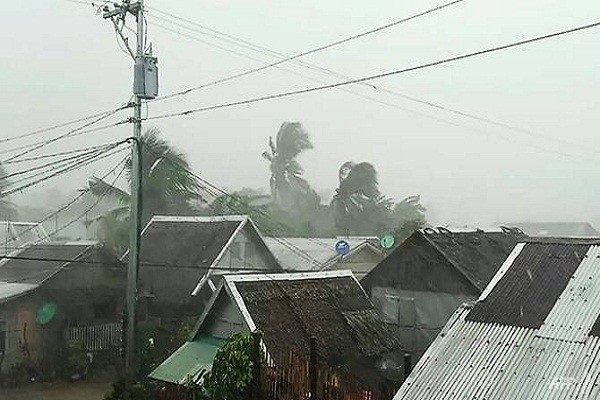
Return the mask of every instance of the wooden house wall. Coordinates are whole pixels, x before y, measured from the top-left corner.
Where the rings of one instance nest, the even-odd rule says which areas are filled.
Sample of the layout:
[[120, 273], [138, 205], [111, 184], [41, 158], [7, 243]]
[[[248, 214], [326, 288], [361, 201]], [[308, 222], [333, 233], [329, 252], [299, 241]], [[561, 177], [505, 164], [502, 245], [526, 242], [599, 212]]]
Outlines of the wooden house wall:
[[361, 282], [377, 309], [387, 321], [398, 326], [405, 347], [413, 356], [415, 363], [431, 343], [456, 309], [464, 302], [474, 300], [479, 296], [478, 290], [461, 274], [431, 245], [418, 235], [413, 235], [369, 273]]
[[221, 292], [214, 305], [199, 329], [198, 336], [207, 336], [225, 339], [236, 333], [248, 331], [248, 327], [244, 321], [240, 311], [225, 292]]

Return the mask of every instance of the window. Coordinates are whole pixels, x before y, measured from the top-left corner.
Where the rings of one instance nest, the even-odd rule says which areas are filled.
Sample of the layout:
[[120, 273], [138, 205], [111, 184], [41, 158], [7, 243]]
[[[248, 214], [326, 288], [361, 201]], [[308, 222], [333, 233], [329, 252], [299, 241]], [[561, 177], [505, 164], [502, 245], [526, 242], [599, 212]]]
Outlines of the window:
[[415, 327], [416, 323], [416, 314], [415, 303], [414, 298], [409, 298], [403, 297], [399, 299], [399, 317], [398, 321], [401, 326]]
[[382, 312], [386, 320], [389, 322], [401, 325], [401, 326], [414, 327], [416, 323], [416, 314], [414, 298], [402, 297], [386, 294], [382, 307]]
[[385, 295], [384, 300], [382, 306], [382, 312], [386, 320], [393, 323], [398, 323], [399, 303], [399, 297], [394, 295]]

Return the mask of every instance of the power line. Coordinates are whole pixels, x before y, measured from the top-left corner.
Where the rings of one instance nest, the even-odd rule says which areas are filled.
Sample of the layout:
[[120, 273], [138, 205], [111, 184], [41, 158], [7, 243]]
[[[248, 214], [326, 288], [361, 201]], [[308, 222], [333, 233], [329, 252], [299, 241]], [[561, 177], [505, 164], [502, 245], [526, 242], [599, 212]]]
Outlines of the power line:
[[92, 154], [96, 154], [101, 153], [104, 149], [95, 149], [82, 153], [78, 153], [75, 155], [58, 160], [57, 160], [33, 167], [22, 170], [5, 175], [0, 177], [0, 181], [4, 180], [30, 172], [38, 170], [43, 169], [63, 163], [75, 160], [76, 163], [80, 159], [84, 159], [88, 156]]
[[43, 176], [48, 173], [63, 168], [68, 168], [77, 166], [80, 163], [89, 160], [93, 159], [95, 156], [100, 155], [114, 148], [119, 146], [119, 144], [116, 144], [104, 150], [97, 150], [88, 154], [80, 155], [76, 159], [72, 160], [65, 160], [54, 163], [44, 166], [46, 169], [25, 177], [16, 180], [6, 181], [6, 187], [14, 187], [16, 184], [27, 181], [40, 176]]
[[[240, 200], [214, 185], [178, 162], [167, 156], [162, 156], [165, 160], [170, 162], [183, 171], [191, 175], [204, 184], [203, 188], [212, 196], [216, 198], [223, 195], [238, 202], [243, 203]], [[314, 257], [291, 243], [286, 239], [273, 234], [272, 235], [273, 239], [282, 245], [293, 253], [318, 266], [322, 266], [324, 264], [316, 259]], [[246, 205], [262, 217], [279, 226], [289, 230], [290, 227], [278, 221], [273, 220], [271, 217], [262, 210]], [[313, 242], [330, 250], [330, 247], [313, 238], [308, 238]], [[239, 209], [232, 205], [229, 205], [234, 211], [240, 213]], [[207, 204], [211, 209], [215, 210], [215, 206], [207, 202]]]
[[[201, 89], [228, 81], [257, 72], [312, 54], [343, 44], [362, 37], [388, 29], [392, 27], [418, 18], [441, 10], [459, 3], [465, 0], [455, 0], [441, 5], [396, 21], [378, 27], [365, 32], [342, 39], [292, 56], [261, 67], [256, 68], [249, 70], [217, 80], [213, 82], [194, 87], [155, 99], [154, 101], [158, 101], [186, 94]], [[162, 11], [161, 13], [177, 18], [171, 14]], [[148, 9], [154, 9], [150, 7]]]
[[[8, 158], [6, 161], [11, 161], [19, 158], [22, 156], [37, 150], [50, 144], [68, 137], [72, 135], [109, 117], [124, 109], [128, 108], [130, 104], [126, 104], [100, 116], [85, 124], [77, 128], [71, 130], [63, 134], [53, 138], [49, 139], [38, 144], [29, 149]], [[127, 122], [125, 121], [120, 123]]]
[[68, 155], [78, 153], [83, 153], [92, 150], [105, 148], [111, 145], [107, 144], [105, 145], [93, 146], [85, 148], [78, 149], [48, 154], [20, 159], [7, 162], [2, 162], [3, 165], [21, 163], [43, 159], [57, 157], [63, 155]]
[[[75, 203], [86, 195], [89, 192], [85, 190], [81, 190], [80, 193], [71, 200], [63, 205], [59, 208], [53, 212], [47, 215], [36, 223], [41, 224], [56, 216], [70, 207]], [[114, 167], [104, 174], [100, 179], [103, 180], [107, 178], [111, 174], [115, 172], [120, 165], [122, 161], [117, 163]], [[33, 226], [21, 232], [21, 236], [22, 235], [36, 228], [38, 226]]]
[[302, 94], [340, 87], [387, 77], [441, 65], [461, 60], [504, 50], [568, 34], [593, 28], [600, 26], [600, 22], [596, 22], [591, 24], [581, 26], [545, 35], [519, 41], [508, 44], [451, 57], [436, 61], [411, 67], [390, 71], [356, 79], [304, 89], [296, 90], [233, 102], [192, 109], [180, 112], [165, 114], [147, 118], [148, 120], [161, 119], [189, 115], [195, 113], [236, 106], [243, 105]]
[[[232, 272], [243, 271], [268, 272], [274, 272], [274, 270], [265, 268], [259, 269], [254, 268], [222, 267], [217, 266], [209, 267], [211, 266], [204, 267], [199, 265], [187, 264], [158, 263], [156, 262], [140, 262], [140, 266], [153, 267], [169, 267], [185, 269], [204, 270], [219, 270]], [[8, 255], [0, 255], [0, 259], [29, 261], [52, 262], [74, 263], [100, 265], [110, 265], [115, 266], [123, 263], [117, 260], [115, 263], [108, 263], [100, 261], [94, 261], [78, 259], [69, 259], [46, 257], [42, 258], [38, 257], [12, 256]], [[287, 269], [281, 269], [282, 272], [297, 272], [299, 271]], [[49, 249], [56, 245], [43, 245], [44, 248]], [[38, 245], [34, 245], [38, 248], [43, 246]], [[47, 273], [47, 270], [40, 273]], [[17, 281], [11, 281], [10, 284]], [[31, 279], [29, 277], [25, 279]]]
[[[407, 100], [423, 105], [481, 122], [485, 122], [500, 127], [531, 136], [579, 148], [589, 153], [589, 148], [579, 144], [558, 138], [554, 138], [501, 122], [495, 121], [489, 118], [479, 116], [411, 96], [406, 95], [390, 89], [368, 83], [360, 83], [370, 88]], [[370, 101], [441, 123], [462, 128], [497, 137], [513, 143], [511, 138], [500, 134], [496, 135], [484, 130], [450, 121], [392, 103], [363, 94], [344, 87], [337, 87], [336, 89]], [[265, 61], [256, 58], [209, 42], [192, 35], [154, 23], [152, 25], [173, 33], [183, 36], [257, 62], [265, 63]], [[526, 142], [518, 142], [523, 145], [541, 151], [579, 159], [580, 156], [547, 148]], [[308, 66], [315, 70], [327, 73], [331, 76], [342, 77], [346, 79], [354, 79], [331, 70], [295, 60], [296, 63], [301, 63]], [[276, 68], [314, 82], [327, 84], [327, 82], [277, 65]], [[593, 157], [588, 159], [597, 163], [597, 158]], [[261, 52], [266, 55], [266, 50]], [[273, 51], [276, 54], [282, 54]], [[185, 27], [193, 31], [191, 28]]]
[[[64, 224], [59, 228], [57, 228], [51, 233], [48, 235], [51, 236], [58, 234], [57, 233], [62, 231], [84, 217], [93, 209], [105, 198], [109, 191], [109, 187], [107, 187], [101, 195], [97, 197], [96, 201], [94, 203], [78, 216], [70, 221]], [[122, 160], [118, 162], [116, 169], [119, 165], [123, 165], [120, 171], [113, 180], [109, 186], [115, 186], [116, 183], [126, 169], [126, 162], [129, 156], [125, 156]]]
[[106, 152], [106, 154], [95, 155], [84, 161], [73, 164], [63, 168], [58, 171], [29, 183], [23, 185], [19, 187], [0, 193], [0, 199], [16, 192], [19, 192], [25, 189], [38, 184], [55, 177], [72, 171], [83, 167], [98, 160], [103, 159], [123, 151], [125, 149], [119, 149], [115, 152]]
[[[123, 120], [117, 122], [90, 129], [77, 132], [69, 135], [68, 138], [74, 137], [89, 133], [96, 132], [112, 128], [129, 122], [129, 120]], [[9, 149], [0, 150], [0, 154], [12, 153], [12, 152], [24, 149], [30, 149], [38, 145], [47, 143], [47, 139], [29, 144], [20, 146]], [[19, 161], [12, 159], [8, 161], [2, 161], [3, 164], [11, 164]], [[19, 160], [23, 159], [19, 157]]]
[[[0, 139], [0, 143], [4, 143], [33, 136], [48, 132], [54, 130], [61, 128], [91, 119], [99, 117], [108, 114], [113, 113], [115, 109], [101, 112], [84, 117], [61, 123], [45, 128], [14, 136], [6, 138]], [[129, 105], [122, 107], [118, 107], [121, 109], [127, 108], [131, 105], [127, 104]]]

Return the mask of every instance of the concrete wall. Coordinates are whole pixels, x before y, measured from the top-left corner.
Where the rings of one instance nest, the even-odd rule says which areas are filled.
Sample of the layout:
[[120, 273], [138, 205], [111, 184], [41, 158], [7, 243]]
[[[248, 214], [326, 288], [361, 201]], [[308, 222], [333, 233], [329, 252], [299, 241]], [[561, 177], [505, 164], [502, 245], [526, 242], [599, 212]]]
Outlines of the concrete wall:
[[[5, 372], [12, 364], [20, 363], [24, 358], [22, 348], [26, 342], [32, 361], [46, 370], [51, 370], [64, 355], [62, 351], [66, 343], [65, 332], [68, 326], [89, 325], [119, 321], [121, 317], [125, 298], [126, 271], [118, 265], [112, 266], [82, 263], [72, 263], [43, 283], [34, 292], [13, 299], [0, 305], [0, 321], [6, 322], [7, 330], [7, 351], [0, 369]], [[56, 303], [57, 311], [53, 319], [48, 324], [42, 325], [36, 322], [36, 311], [45, 303]], [[93, 249], [86, 261], [100, 261]]]
[[5, 346], [6, 350], [4, 355], [0, 355], [0, 371], [7, 372], [11, 366], [22, 361], [24, 357], [22, 349], [26, 346], [29, 351], [32, 360], [37, 361], [40, 357], [40, 336], [42, 328], [35, 320], [35, 311], [39, 303], [39, 299], [34, 294], [30, 294], [6, 303], [0, 304], [0, 322], [3, 322], [6, 330], [5, 335]]

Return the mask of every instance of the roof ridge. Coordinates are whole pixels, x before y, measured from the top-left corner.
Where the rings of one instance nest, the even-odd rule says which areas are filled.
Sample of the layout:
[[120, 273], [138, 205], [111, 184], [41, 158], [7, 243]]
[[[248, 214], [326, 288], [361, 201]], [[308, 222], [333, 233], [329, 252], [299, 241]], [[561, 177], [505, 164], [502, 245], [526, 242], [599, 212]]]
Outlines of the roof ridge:
[[281, 273], [256, 273], [234, 274], [227, 274], [222, 276], [226, 281], [231, 283], [244, 282], [272, 281], [297, 280], [322, 279], [328, 279], [346, 277], [353, 277], [352, 272], [347, 269], [345, 270], [317, 271]]
[[466, 279], [476, 290], [480, 290], [479, 285], [465, 272], [463, 268], [462, 268], [449, 257], [446, 252], [432, 240], [430, 240], [430, 235], [423, 232], [418, 231], [421, 235], [438, 253], [442, 255], [444, 259]]

